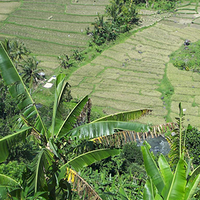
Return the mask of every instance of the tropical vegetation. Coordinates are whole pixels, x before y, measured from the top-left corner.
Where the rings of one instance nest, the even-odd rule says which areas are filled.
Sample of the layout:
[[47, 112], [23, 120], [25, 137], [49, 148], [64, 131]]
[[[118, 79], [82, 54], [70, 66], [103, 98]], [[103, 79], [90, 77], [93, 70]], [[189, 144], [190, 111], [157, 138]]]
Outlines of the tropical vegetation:
[[[2, 128], [0, 132], [0, 199], [106, 199], [110, 200], [123, 199], [200, 199], [199, 186], [200, 177], [199, 168], [199, 153], [200, 135], [197, 129], [189, 125], [185, 129], [183, 125], [184, 117], [183, 110], [180, 103], [180, 113], [175, 126], [176, 128], [165, 136], [170, 144], [171, 150], [167, 156], [150, 153], [150, 146], [145, 142], [141, 148], [133, 140], [132, 132], [141, 132], [149, 130], [149, 126], [128, 121], [137, 119], [151, 111], [147, 109], [125, 112], [91, 120], [91, 100], [86, 96], [81, 99], [76, 99], [75, 107], [68, 107], [72, 98], [69, 84], [64, 74], [59, 74], [56, 79], [55, 88], [54, 104], [46, 108], [32, 98], [32, 89], [40, 78], [38, 67], [39, 62], [35, 57], [31, 57], [24, 45], [13, 41], [6, 40], [4, 47], [0, 44], [0, 123]], [[115, 40], [120, 32], [128, 31], [138, 19], [133, 23], [131, 16], [136, 17], [135, 4], [144, 3], [149, 7], [161, 9], [158, 5], [164, 4], [166, 9], [173, 8], [175, 1], [128, 1], [124, 2], [119, 0], [107, 7], [108, 21], [104, 17], [99, 15], [95, 24], [96, 30], [95, 34], [88, 29], [88, 33], [96, 37], [94, 41], [97, 51], [102, 51], [98, 46], [105, 42]], [[68, 69], [84, 59], [83, 52], [74, 49], [72, 56], [65, 54], [58, 57], [62, 68]], [[164, 102], [173, 91], [173, 87], [169, 86], [162, 94]], [[129, 16], [128, 8], [132, 9], [133, 15]], [[153, 133], [146, 132], [142, 138]], [[164, 133], [163, 126], [158, 131]], [[164, 90], [161, 86], [159, 91]]]
[[182, 70], [198, 72], [200, 71], [199, 67], [200, 65], [199, 54], [200, 56], [200, 41], [194, 42], [189, 41], [191, 40], [186, 40], [182, 46], [170, 56], [171, 58], [171, 60], [174, 66]]
[[[192, 159], [188, 156], [185, 144], [187, 130], [185, 130], [185, 134], [183, 136], [183, 127], [182, 123], [184, 117], [183, 110], [180, 103], [179, 106], [180, 113], [177, 119], [178, 127], [174, 133], [172, 137], [171, 144], [171, 148], [170, 159], [171, 165], [167, 162], [166, 158], [162, 155], [160, 155], [158, 161], [158, 166], [154, 159], [154, 156], [149, 152], [150, 146], [145, 141], [145, 145], [141, 147], [143, 155], [145, 168], [149, 178], [146, 183], [144, 189], [143, 198], [144, 200], [149, 199], [165, 199], [163, 200], [172, 199], [191, 199], [196, 191], [197, 188], [200, 181], [200, 165], [198, 165], [196, 169], [192, 169], [191, 164]], [[199, 195], [195, 197], [199, 199]]]
[[24, 82], [30, 89], [31, 89], [38, 84], [37, 83], [41, 80], [45, 78], [39, 74], [42, 72], [42, 69], [39, 69], [38, 66], [40, 62], [40, 61], [37, 60], [35, 56], [31, 56], [30, 54], [31, 52], [26, 47], [23, 43], [17, 40], [11, 40], [5, 39], [2, 43], [3, 46], [5, 50], [8, 54], [10, 58], [13, 62], [14, 63], [16, 68], [21, 75]]
[[[56, 197], [71, 198], [71, 187], [69, 183], [74, 182], [77, 178], [77, 191], [82, 183], [87, 189], [86, 195], [93, 196], [99, 198], [97, 194], [79, 176], [77, 172], [84, 167], [109, 156], [118, 154], [120, 150], [106, 148], [87, 151], [86, 141], [90, 138], [100, 137], [111, 134], [118, 130], [136, 131], [139, 132], [148, 128], [140, 123], [124, 122], [128, 120], [133, 120], [149, 112], [147, 109], [122, 113], [102, 118], [81, 126], [76, 126], [77, 119], [81, 113], [81, 111], [88, 100], [87, 96], [82, 99], [69, 114], [67, 117], [63, 118], [61, 108], [63, 93], [67, 85], [65, 75], [61, 74], [57, 77], [56, 82], [55, 100], [54, 101], [52, 121], [51, 125], [48, 129], [42, 120], [33, 100], [30, 95], [26, 86], [23, 82], [17, 70], [9, 58], [2, 45], [1, 46], [0, 53], [1, 63], [0, 67], [2, 76], [13, 98], [17, 99], [17, 103], [21, 113], [16, 126], [15, 133], [4, 137], [0, 139], [0, 148], [1, 152], [0, 161], [5, 162], [8, 157], [13, 146], [23, 140], [27, 139], [34, 142], [36, 146], [36, 154], [29, 164], [26, 168], [21, 184], [7, 175], [1, 174], [0, 182], [3, 187], [2, 191], [10, 196], [23, 198], [41, 196], [47, 199], [56, 199]], [[85, 140], [84, 149], [81, 153], [73, 153], [77, 148], [80, 152], [78, 141]]]

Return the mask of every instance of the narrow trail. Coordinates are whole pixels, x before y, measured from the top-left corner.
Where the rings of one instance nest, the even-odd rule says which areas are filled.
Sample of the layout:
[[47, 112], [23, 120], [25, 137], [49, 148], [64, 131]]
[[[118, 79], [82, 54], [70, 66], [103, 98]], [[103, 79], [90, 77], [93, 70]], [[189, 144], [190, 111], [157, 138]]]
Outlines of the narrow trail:
[[[200, 39], [200, 20], [198, 12], [200, 8], [194, 4], [186, 5], [181, 5], [178, 11], [170, 16], [165, 14], [159, 15], [143, 16], [144, 21], [142, 26], [150, 26], [145, 29], [132, 34], [125, 42], [116, 45], [106, 50], [99, 56], [90, 63], [80, 68], [70, 77], [69, 81], [72, 86], [72, 92], [73, 96], [79, 98], [89, 93], [94, 105], [102, 108], [104, 112], [108, 114], [120, 111], [131, 110], [143, 108], [151, 108], [154, 112], [141, 120], [146, 123], [161, 124], [166, 123], [165, 117], [168, 115], [173, 121], [178, 114], [178, 105], [181, 101], [186, 115], [186, 122], [200, 128], [199, 118], [200, 112], [200, 74], [196, 73], [178, 70], [170, 62], [169, 55], [183, 45], [185, 40], [189, 39], [192, 43]], [[169, 97], [172, 101], [167, 103], [163, 100], [163, 95], [169, 94], [163, 94], [161, 85], [164, 79], [167, 80], [164, 84], [170, 84], [173, 89]]]

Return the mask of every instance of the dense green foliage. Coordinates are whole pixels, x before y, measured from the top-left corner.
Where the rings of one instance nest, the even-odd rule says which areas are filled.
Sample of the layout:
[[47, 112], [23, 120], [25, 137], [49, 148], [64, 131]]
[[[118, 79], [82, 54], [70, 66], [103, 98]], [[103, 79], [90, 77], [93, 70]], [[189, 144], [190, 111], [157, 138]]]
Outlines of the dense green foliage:
[[153, 1], [143, 0], [140, 1], [136, 0], [111, 0], [109, 5], [107, 6], [106, 7], [105, 11], [107, 19], [105, 20], [103, 15], [99, 15], [94, 24], [93, 22], [94, 30], [91, 31], [88, 27], [87, 31], [87, 34], [92, 36], [92, 42], [90, 42], [90, 46], [93, 43], [100, 46], [101, 45], [107, 42], [111, 41], [115, 41], [117, 37], [119, 34], [127, 32], [140, 23], [139, 15], [137, 10], [145, 4], [146, 6], [160, 11], [163, 10], [169, 10], [175, 7], [176, 0], [165, 1], [165, 0], [160, 1], [151, 0]]
[[58, 55], [58, 59], [60, 63], [60, 67], [61, 67], [65, 69], [67, 69], [71, 67], [77, 66], [78, 63], [84, 60], [84, 56], [83, 52], [76, 49], [77, 50], [73, 50], [73, 52], [72, 56], [70, 56], [66, 54], [59, 56]]
[[40, 61], [37, 60], [36, 57], [30, 55], [31, 52], [26, 47], [23, 43], [17, 40], [11, 40], [5, 39], [2, 43], [7, 53], [15, 65], [20, 75], [21, 73], [22, 77], [22, 78], [25, 84], [31, 89], [40, 81], [38, 80], [42, 80], [44, 77], [39, 74], [42, 70], [43, 71], [42, 69], [38, 69], [38, 64], [39, 66]]
[[182, 70], [198, 72], [200, 72], [200, 41], [198, 41], [193, 43], [189, 41], [188, 44], [189, 45], [182, 45], [182, 47], [178, 50], [173, 53], [170, 57], [171, 57], [171, 60], [174, 66]]
[[186, 148], [189, 152], [190, 157], [194, 159], [192, 161], [194, 165], [199, 166], [200, 164], [200, 132], [197, 128], [193, 127], [191, 127], [189, 126], [187, 130], [186, 137]]
[[[38, 194], [46, 199], [59, 199], [62, 195], [62, 199], [71, 199], [71, 189], [70, 182], [77, 186], [78, 194], [81, 195], [82, 187], [87, 188], [85, 195], [99, 199], [99, 195], [82, 179], [76, 171], [80, 171], [84, 167], [108, 157], [118, 154], [120, 150], [107, 148], [93, 150], [87, 147], [87, 143], [83, 144], [84, 149], [80, 148], [80, 141], [86, 141], [90, 142], [89, 138], [96, 138], [112, 134], [117, 130], [123, 130], [136, 131], [147, 130], [148, 126], [139, 123], [127, 122], [129, 120], [134, 120], [139, 118], [150, 111], [146, 109], [127, 112], [114, 114], [86, 124], [78, 124], [77, 122], [82, 122], [85, 117], [82, 111], [83, 109], [85, 113], [85, 105], [90, 108], [89, 100], [87, 96], [82, 99], [72, 110], [67, 116], [62, 117], [62, 104], [65, 97], [64, 92], [68, 85], [65, 74], [61, 74], [56, 78], [55, 97], [53, 108], [52, 118], [50, 127], [46, 127], [28, 90], [17, 70], [6, 53], [2, 45], [0, 45], [0, 67], [2, 76], [4, 79], [6, 86], [10, 87], [10, 92], [13, 98], [19, 101], [17, 104], [21, 112], [21, 116], [18, 120], [18, 128], [15, 129], [16, 132], [0, 139], [0, 162], [6, 162], [12, 152], [13, 146], [23, 141], [33, 142], [32, 147], [38, 147], [32, 151], [36, 154], [28, 157], [31, 161], [27, 163], [23, 178], [20, 182], [5, 174], [0, 174], [0, 183], [6, 196], [8, 192], [9, 196], [23, 198], [26, 196], [32, 197]], [[86, 122], [90, 122], [89, 118], [87, 118]], [[18, 158], [24, 155], [21, 153]], [[91, 115], [88, 111], [87, 116]]]
[[140, 147], [135, 143], [129, 143], [124, 145], [121, 152], [118, 156], [108, 158], [103, 161], [98, 162], [90, 166], [90, 168], [86, 169], [81, 172], [81, 176], [89, 183], [93, 186], [98, 193], [103, 199], [114, 200], [120, 200], [124, 197], [122, 191], [123, 189], [131, 200], [136, 200], [142, 199], [143, 188], [147, 177], [144, 169], [142, 153]]
[[198, 186], [200, 179], [199, 167], [194, 170], [191, 170], [191, 163], [186, 161], [184, 158], [184, 151], [183, 153], [180, 147], [180, 156], [176, 165], [174, 169], [172, 169], [165, 158], [162, 154], [159, 157], [158, 162], [155, 162], [153, 154], [151, 154], [149, 150], [151, 148], [147, 142], [142, 148], [142, 151], [144, 160], [145, 168], [147, 172], [149, 178], [146, 182], [144, 189], [143, 198], [145, 200], [158, 200], [156, 199], [163, 200], [171, 200], [182, 199], [187, 200], [191, 199], [194, 195]]
[[129, 0], [126, 1], [122, 0], [114, 0], [109, 3], [111, 4], [107, 6], [105, 11], [107, 16], [107, 20], [104, 20], [104, 16], [99, 15], [94, 24], [94, 30], [92, 31], [88, 28], [86, 33], [92, 35], [92, 42], [98, 45], [101, 45], [108, 41], [114, 41], [120, 33], [123, 33], [128, 31], [134, 26], [132, 25], [138, 24], [139, 20], [138, 14], [136, 10], [136, 6], [133, 1]]
[[0, 128], [1, 126], [0, 133], [0, 137], [5, 136], [10, 134], [14, 125], [14, 121], [15, 121], [17, 116], [19, 113], [19, 111], [17, 107], [16, 108], [17, 103], [16, 101], [12, 99], [10, 93], [9, 95], [8, 87], [6, 87], [3, 81], [0, 76]]

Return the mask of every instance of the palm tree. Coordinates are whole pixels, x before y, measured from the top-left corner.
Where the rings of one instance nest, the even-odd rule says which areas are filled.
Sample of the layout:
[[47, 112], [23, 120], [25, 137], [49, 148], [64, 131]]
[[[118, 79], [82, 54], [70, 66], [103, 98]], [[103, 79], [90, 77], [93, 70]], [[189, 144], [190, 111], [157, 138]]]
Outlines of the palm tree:
[[61, 74], [56, 78], [56, 87], [51, 126], [49, 128], [45, 127], [40, 115], [26, 87], [13, 64], [12, 64], [2, 45], [0, 45], [0, 67], [1, 73], [6, 85], [8, 86], [12, 97], [18, 100], [18, 106], [21, 111], [21, 116], [18, 121], [19, 130], [12, 134], [0, 139], [0, 162], [4, 162], [7, 158], [9, 154], [9, 149], [15, 144], [27, 137], [28, 135], [34, 138], [39, 148], [38, 154], [34, 159], [31, 166], [28, 171], [28, 179], [25, 179], [23, 185], [21, 185], [11, 178], [4, 175], [0, 175], [0, 184], [7, 190], [9, 187], [9, 194], [14, 196], [27, 194], [31, 196], [41, 195], [47, 199], [56, 199], [56, 196], [62, 195], [66, 198], [70, 198], [70, 183], [73, 183], [78, 191], [80, 193], [83, 184], [87, 195], [96, 199], [101, 199], [95, 191], [78, 175], [77, 171], [81, 170], [82, 168], [102, 159], [119, 153], [119, 149], [99, 149], [90, 151], [73, 157], [69, 156], [69, 152], [64, 151], [66, 146], [73, 150], [73, 146], [77, 147], [76, 141], [79, 139], [89, 140], [91, 138], [96, 138], [108, 135], [110, 135], [119, 130], [136, 131], [147, 130], [148, 126], [139, 123], [127, 122], [127, 120], [135, 120], [149, 112], [149, 110], [145, 109], [141, 110], [126, 112], [108, 116], [84, 125], [74, 128], [78, 117], [80, 115], [81, 111], [88, 100], [88, 96], [84, 97], [74, 108], [64, 120], [62, 119], [60, 111], [63, 96], [67, 83], [65, 75]]
[[33, 87], [33, 84], [37, 84], [39, 80], [44, 79], [38, 74], [43, 70], [39, 69], [38, 68], [38, 64], [41, 62], [39, 61], [34, 57], [29, 57], [23, 61], [19, 66], [21, 67], [22, 71], [21, 76], [22, 74], [22, 78], [25, 84], [27, 84], [30, 89]]
[[2, 43], [5, 49], [9, 56], [15, 64], [16, 68], [17, 66], [19, 61], [24, 59], [24, 57], [28, 56], [30, 53], [29, 49], [28, 51], [27, 49], [23, 43], [18, 41], [19, 40], [11, 40], [5, 39]]

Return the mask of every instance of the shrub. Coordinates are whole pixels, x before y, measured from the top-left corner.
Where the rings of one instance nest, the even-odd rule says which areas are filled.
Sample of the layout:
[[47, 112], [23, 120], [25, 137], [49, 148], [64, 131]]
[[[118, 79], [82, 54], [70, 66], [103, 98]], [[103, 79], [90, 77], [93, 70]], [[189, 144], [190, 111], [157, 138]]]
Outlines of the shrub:
[[18, 161], [10, 161], [9, 163], [5, 164], [4, 163], [0, 165], [0, 174], [3, 174], [8, 176], [18, 181], [22, 181], [22, 176], [24, 169], [26, 165], [25, 164], [21, 162], [21, 163], [16, 162]]
[[189, 128], [186, 135], [186, 147], [188, 150], [191, 158], [192, 156], [193, 158], [193, 164], [198, 165], [200, 165], [200, 132], [197, 128], [191, 127], [190, 126], [190, 130]]
[[180, 49], [176, 51], [172, 54], [171, 55], [171, 60], [174, 66], [182, 70], [199, 72], [200, 70], [200, 41], [198, 41], [194, 43], [189, 42], [186, 46], [186, 41], [185, 43]]
[[136, 142], [130, 142], [132, 143], [127, 143], [127, 144], [123, 146], [123, 150], [121, 154], [121, 157], [127, 161], [129, 166], [130, 163], [136, 163], [140, 165], [144, 164], [143, 163], [143, 158], [141, 150], [139, 146], [138, 147]]
[[77, 61], [82, 61], [84, 59], [83, 52], [82, 52], [78, 50], [73, 50], [73, 52], [72, 57]]
[[58, 58], [60, 62], [60, 67], [64, 68], [65, 69], [72, 67], [74, 64], [74, 60], [70, 58], [71, 57], [66, 54], [63, 55], [59, 56], [58, 57]]

